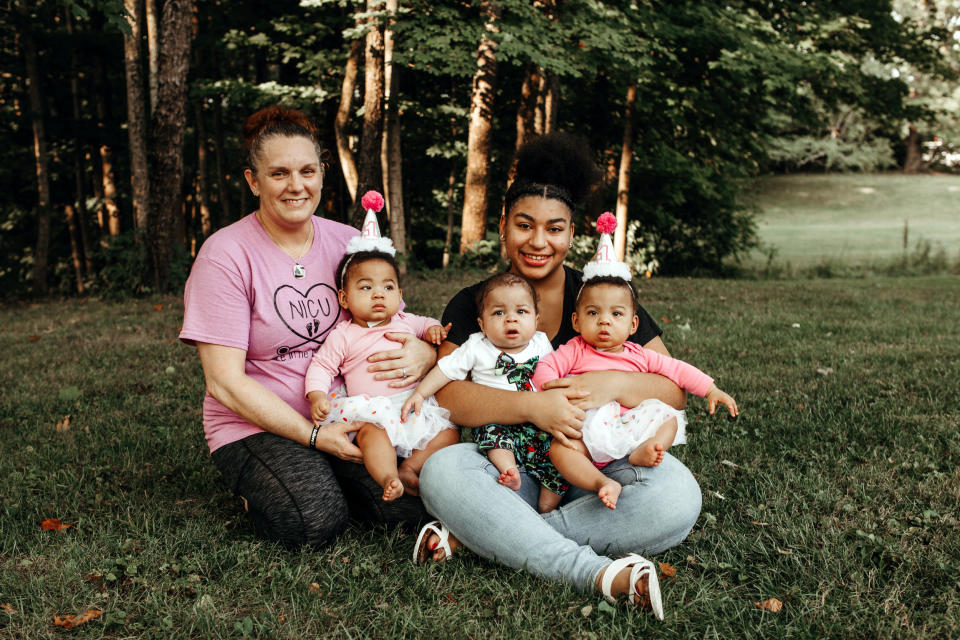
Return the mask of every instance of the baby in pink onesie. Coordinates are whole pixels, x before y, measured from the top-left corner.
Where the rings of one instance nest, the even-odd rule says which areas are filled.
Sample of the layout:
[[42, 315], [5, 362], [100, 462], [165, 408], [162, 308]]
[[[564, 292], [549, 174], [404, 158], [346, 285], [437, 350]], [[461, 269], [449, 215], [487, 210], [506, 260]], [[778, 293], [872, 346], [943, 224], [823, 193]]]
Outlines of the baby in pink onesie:
[[[315, 423], [341, 421], [363, 424], [356, 435], [356, 443], [363, 452], [364, 465], [376, 482], [383, 487], [383, 501], [393, 501], [405, 492], [417, 495], [420, 469], [431, 453], [459, 440], [459, 432], [448, 419], [449, 413], [440, 407], [432, 397], [425, 403], [423, 412], [414, 419], [400, 420], [400, 407], [415, 387], [416, 379], [404, 388], [389, 387], [390, 380], [377, 381], [368, 370], [367, 356], [396, 347], [384, 335], [389, 332], [408, 332], [439, 346], [447, 333], [437, 321], [400, 311], [402, 296], [395, 260], [391, 254], [373, 250], [350, 252], [350, 246], [337, 272], [339, 305], [351, 313], [352, 318], [337, 325], [314, 355], [306, 374], [305, 391]], [[332, 382], [337, 375], [343, 375], [346, 395], [341, 396], [330, 392]], [[405, 459], [398, 467], [397, 456]]]
[[[669, 378], [682, 388], [707, 399], [709, 413], [713, 414], [718, 403], [725, 404], [732, 417], [739, 414], [734, 399], [718, 388], [710, 377], [691, 365], [644, 348], [626, 339], [637, 329], [636, 294], [628, 281], [614, 276], [602, 276], [585, 280], [572, 317], [573, 327], [580, 335], [541, 359], [534, 374], [533, 383], [538, 388], [548, 381], [591, 371], [613, 370], [656, 373]], [[614, 509], [622, 488], [619, 483], [603, 474], [598, 467], [629, 454], [630, 463], [639, 466], [657, 466], [663, 459], [664, 453], [671, 445], [685, 442], [683, 413], [656, 399], [649, 399], [629, 411], [614, 402], [589, 412], [584, 424], [582, 440], [572, 440], [569, 448], [554, 441], [550, 448], [552, 461], [567, 482], [586, 490], [595, 491], [607, 507]]]

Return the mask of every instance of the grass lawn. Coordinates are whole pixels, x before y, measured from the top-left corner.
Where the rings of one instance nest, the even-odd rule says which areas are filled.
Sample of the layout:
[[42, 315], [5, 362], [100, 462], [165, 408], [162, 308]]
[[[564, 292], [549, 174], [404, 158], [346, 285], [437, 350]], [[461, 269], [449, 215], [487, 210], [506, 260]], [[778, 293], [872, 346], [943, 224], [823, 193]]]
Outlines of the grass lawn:
[[758, 235], [765, 249], [753, 252], [747, 261], [747, 265], [767, 262], [766, 250], [770, 247], [776, 248], [775, 261], [781, 264], [804, 268], [826, 261], [861, 264], [890, 262], [904, 256], [904, 226], [907, 225], [907, 254], [917, 253], [918, 243], [928, 243], [934, 252], [943, 250], [949, 263], [956, 262], [960, 256], [960, 176], [891, 174], [801, 174], [769, 177], [760, 180], [747, 192], [746, 201], [758, 207]]
[[[70, 633], [82, 638], [487, 638], [558, 637], [582, 640], [633, 637], [957, 638], [960, 634], [960, 447], [957, 402], [960, 392], [960, 278], [779, 281], [645, 280], [640, 298], [665, 330], [664, 339], [675, 354], [703, 368], [736, 397], [743, 413], [738, 421], [706, 416], [701, 399], [691, 398], [689, 443], [674, 451], [696, 474], [704, 494], [703, 512], [687, 542], [655, 558], [676, 568], [676, 578], [663, 580], [667, 620], [604, 605], [599, 598], [493, 564], [466, 553], [443, 565], [415, 567], [409, 561], [414, 535], [403, 531], [372, 531], [353, 527], [329, 549], [288, 552], [257, 539], [208, 458], [200, 424], [201, 372], [195, 351], [176, 341], [183, 308], [175, 296], [119, 302], [71, 300], [0, 307], [0, 386], [0, 638], [63, 638], [53, 618], [97, 609], [104, 613]], [[436, 314], [450, 294], [471, 277], [439, 284], [435, 276], [410, 278], [405, 289], [411, 310]], [[784, 602], [780, 613], [765, 612], [754, 604], [772, 597]], [[74, 526], [58, 532], [41, 529], [45, 517]]]

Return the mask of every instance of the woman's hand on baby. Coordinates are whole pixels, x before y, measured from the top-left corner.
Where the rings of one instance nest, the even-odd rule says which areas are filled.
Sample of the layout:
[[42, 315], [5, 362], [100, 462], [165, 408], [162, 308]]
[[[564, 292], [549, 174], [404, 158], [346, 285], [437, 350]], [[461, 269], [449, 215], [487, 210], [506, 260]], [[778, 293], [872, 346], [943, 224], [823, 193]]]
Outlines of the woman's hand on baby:
[[361, 428], [361, 423], [335, 422], [323, 426], [319, 429], [315, 445], [317, 449], [331, 454], [341, 459], [351, 462], [360, 463], [363, 459], [362, 451], [351, 441], [348, 434], [357, 431]]
[[408, 386], [413, 382], [419, 380], [432, 368], [436, 361], [436, 349], [426, 342], [420, 340], [414, 335], [406, 333], [387, 332], [385, 337], [401, 344], [400, 348], [381, 352], [371, 356], [366, 360], [373, 364], [366, 369], [374, 374], [374, 380], [390, 380], [389, 387], [400, 388]]
[[420, 415], [424, 398], [421, 394], [416, 391], [414, 391], [405, 401], [401, 409], [400, 416], [401, 422], [405, 422], [408, 415], [411, 410]]
[[431, 343], [438, 346], [445, 340], [452, 325], [452, 323], [448, 323], [445, 327], [440, 325], [431, 326], [426, 333], [426, 340]]
[[532, 395], [533, 413], [530, 420], [540, 429], [548, 433], [559, 442], [565, 446], [569, 446], [569, 438], [578, 439], [582, 438], [581, 430], [585, 416], [585, 412], [574, 404], [575, 399], [582, 398], [584, 391], [566, 387], [551, 390], [541, 391]]
[[739, 415], [739, 410], [735, 401], [731, 396], [720, 389], [714, 384], [712, 384], [705, 397], [708, 403], [708, 411], [710, 415], [714, 414], [718, 403], [725, 405], [727, 407], [731, 417], [735, 417]]
[[311, 406], [311, 418], [315, 424], [324, 420], [330, 412], [330, 400], [326, 393], [321, 391], [311, 391], [307, 396]]
[[542, 390], [561, 389], [567, 390], [568, 398], [571, 403], [583, 410], [597, 408], [611, 401], [617, 400], [615, 385], [611, 384], [611, 374], [616, 372], [598, 371], [553, 380], [546, 383], [542, 386]]

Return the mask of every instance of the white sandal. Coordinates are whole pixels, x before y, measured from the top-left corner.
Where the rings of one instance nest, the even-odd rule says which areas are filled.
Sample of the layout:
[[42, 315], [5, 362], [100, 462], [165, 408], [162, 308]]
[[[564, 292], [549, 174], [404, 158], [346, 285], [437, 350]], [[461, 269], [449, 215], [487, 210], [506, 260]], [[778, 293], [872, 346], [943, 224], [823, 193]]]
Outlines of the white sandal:
[[424, 547], [429, 539], [429, 534], [434, 533], [439, 537], [438, 547], [443, 549], [445, 553], [443, 560], [451, 559], [453, 553], [449, 543], [449, 531], [439, 520], [435, 520], [424, 525], [420, 532], [416, 542], [413, 554], [413, 560], [414, 564], [421, 564], [426, 561], [426, 555]]
[[636, 582], [647, 575], [647, 590], [646, 594], [649, 598], [652, 610], [658, 620], [664, 620], [664, 613], [661, 594], [656, 570], [652, 562], [637, 554], [631, 554], [614, 561], [606, 567], [601, 583], [601, 591], [605, 599], [613, 605], [617, 600], [611, 593], [612, 584], [616, 576], [625, 568], [631, 567], [629, 579], [630, 591], [628, 598], [629, 602], [635, 606], [639, 603], [640, 594], [636, 589]]

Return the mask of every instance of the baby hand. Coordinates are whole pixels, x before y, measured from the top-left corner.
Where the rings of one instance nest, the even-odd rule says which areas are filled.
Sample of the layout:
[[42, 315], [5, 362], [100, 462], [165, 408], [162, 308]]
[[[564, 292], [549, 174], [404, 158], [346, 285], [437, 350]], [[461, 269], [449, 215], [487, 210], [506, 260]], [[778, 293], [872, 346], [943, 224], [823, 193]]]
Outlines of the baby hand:
[[717, 404], [721, 403], [727, 407], [731, 417], [735, 417], [739, 415], [739, 411], [735, 401], [730, 395], [721, 390], [714, 384], [712, 384], [705, 397], [708, 403], [708, 412], [712, 415], [714, 414]]
[[311, 391], [307, 396], [311, 406], [311, 418], [315, 424], [324, 420], [330, 412], [330, 401], [326, 393], [319, 391]]
[[442, 344], [446, 337], [450, 328], [452, 327], [452, 323], [448, 323], [446, 327], [439, 325], [431, 326], [426, 332], [426, 341], [436, 345]]
[[415, 391], [407, 398], [401, 409], [401, 422], [405, 422], [408, 414], [412, 410], [418, 415], [420, 415], [424, 397], [419, 392]]

